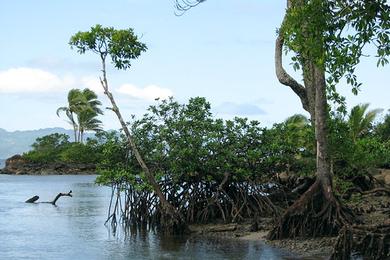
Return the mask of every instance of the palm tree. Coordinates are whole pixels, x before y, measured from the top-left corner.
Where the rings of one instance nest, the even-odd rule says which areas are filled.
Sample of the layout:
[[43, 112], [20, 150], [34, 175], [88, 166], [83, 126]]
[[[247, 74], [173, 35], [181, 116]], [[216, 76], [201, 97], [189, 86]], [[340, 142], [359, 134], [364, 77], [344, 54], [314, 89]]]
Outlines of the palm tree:
[[74, 132], [74, 141], [78, 143], [78, 134], [77, 136], [78, 128], [78, 124], [75, 119], [74, 115], [75, 115], [76, 111], [80, 110], [81, 102], [82, 98], [81, 97], [81, 91], [78, 89], [73, 89], [69, 91], [67, 98], [68, 102], [68, 106], [65, 106], [58, 108], [56, 112], [57, 116], [60, 116], [60, 112], [65, 112], [66, 115], [69, 120], [68, 122], [72, 125]]
[[356, 106], [352, 108], [348, 119], [348, 125], [349, 125], [353, 142], [356, 142], [357, 138], [365, 134], [370, 130], [375, 119], [378, 114], [382, 112], [382, 109], [375, 109], [368, 111], [367, 110], [369, 106], [368, 102], [365, 104], [361, 104]]
[[305, 116], [301, 114], [295, 114], [295, 115], [288, 117], [284, 122], [286, 126], [289, 126], [299, 128], [303, 128], [309, 125], [310, 123], [309, 119]]
[[104, 114], [100, 108], [101, 102], [97, 99], [97, 95], [90, 89], [87, 88], [82, 91], [79, 89], [73, 89], [69, 91], [68, 96], [68, 106], [61, 107], [57, 109], [57, 115], [59, 116], [60, 112], [64, 112], [69, 120], [68, 122], [72, 125], [74, 132], [74, 136], [75, 142], [83, 142], [83, 136], [85, 131], [90, 130], [97, 131], [101, 130], [101, 121], [95, 118], [100, 114]]
[[101, 103], [97, 98], [97, 95], [90, 89], [86, 88], [81, 92], [83, 99], [83, 105], [77, 115], [79, 130], [79, 141], [83, 143], [83, 138], [84, 132], [90, 130], [94, 131], [98, 131], [102, 130], [101, 124], [102, 122], [96, 118], [99, 114], [103, 114], [103, 111], [100, 109]]

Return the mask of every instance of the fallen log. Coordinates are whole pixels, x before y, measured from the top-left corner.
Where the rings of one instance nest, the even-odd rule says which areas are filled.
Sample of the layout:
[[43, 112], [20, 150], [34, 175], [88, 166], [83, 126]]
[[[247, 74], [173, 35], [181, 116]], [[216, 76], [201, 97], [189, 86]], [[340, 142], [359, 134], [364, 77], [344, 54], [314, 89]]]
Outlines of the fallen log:
[[234, 231], [237, 229], [237, 224], [233, 223], [229, 224], [218, 224], [200, 225], [191, 225], [190, 224], [189, 229], [191, 232], [202, 233], [223, 232]]
[[29, 199], [24, 202], [27, 203], [48, 203], [54, 205], [56, 205], [57, 200], [61, 197], [64, 196], [72, 197], [72, 190], [71, 190], [67, 193], [61, 193], [57, 194], [57, 196], [52, 200], [54, 201], [44, 202], [36, 202], [39, 198], [40, 197], [36, 195]]

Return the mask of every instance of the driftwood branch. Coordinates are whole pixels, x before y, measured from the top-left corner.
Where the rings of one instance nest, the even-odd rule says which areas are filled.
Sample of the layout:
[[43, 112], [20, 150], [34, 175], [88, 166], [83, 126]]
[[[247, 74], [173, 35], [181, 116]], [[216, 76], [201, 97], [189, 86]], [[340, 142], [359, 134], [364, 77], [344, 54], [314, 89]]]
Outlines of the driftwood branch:
[[52, 202], [50, 202], [51, 204], [56, 205], [57, 200], [61, 197], [63, 196], [67, 196], [72, 197], [72, 190], [71, 190], [67, 193], [59, 193]]
[[61, 193], [57, 194], [57, 196], [55, 197], [53, 201], [49, 202], [35, 202], [39, 199], [39, 195], [38, 197], [37, 195], [25, 201], [25, 203], [48, 203], [54, 205], [56, 205], [57, 200], [61, 197], [64, 196], [72, 197], [72, 190], [71, 190], [67, 193]]

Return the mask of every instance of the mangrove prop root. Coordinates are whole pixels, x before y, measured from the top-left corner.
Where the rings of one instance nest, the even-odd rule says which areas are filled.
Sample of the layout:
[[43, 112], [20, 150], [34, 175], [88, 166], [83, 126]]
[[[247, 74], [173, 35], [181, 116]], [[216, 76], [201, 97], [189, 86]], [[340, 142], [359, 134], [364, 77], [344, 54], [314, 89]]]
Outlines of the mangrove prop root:
[[358, 226], [344, 226], [340, 232], [336, 242], [334, 246], [333, 252], [331, 258], [333, 260], [347, 260], [351, 259], [351, 254], [355, 252], [359, 254], [368, 259], [378, 260], [381, 259], [390, 259], [390, 224], [383, 224], [385, 225], [369, 226], [360, 225]]
[[[272, 202], [267, 196], [266, 186], [251, 181], [239, 182], [230, 182], [229, 174], [225, 174], [224, 178], [219, 182], [211, 183], [203, 180], [190, 182], [184, 182], [178, 183], [168, 179], [160, 182], [163, 194], [166, 194], [166, 199], [177, 210], [165, 209], [158, 196], [153, 192], [146, 190], [138, 190], [135, 185], [127, 182], [123, 182], [113, 183], [110, 204], [108, 212], [106, 224], [111, 224], [112, 229], [115, 233], [118, 224], [123, 224], [124, 231], [137, 232], [142, 229], [156, 229], [160, 230], [164, 233], [174, 232], [175, 233], [183, 233], [187, 232], [187, 224], [196, 224], [205, 223], [222, 220], [225, 223], [239, 222], [246, 219], [250, 219], [256, 216], [279, 216], [280, 209], [272, 203]], [[143, 180], [135, 180], [141, 183]], [[177, 211], [180, 215], [175, 215]]]
[[57, 194], [57, 196], [52, 200], [54, 201], [46, 202], [35, 202], [39, 199], [39, 195], [38, 197], [37, 195], [25, 201], [25, 203], [48, 203], [54, 205], [56, 205], [57, 200], [61, 197], [63, 196], [67, 196], [72, 197], [72, 190], [71, 190], [67, 193], [61, 193]]
[[333, 194], [331, 191], [324, 191], [320, 182], [316, 181], [294, 204], [289, 207], [279, 220], [275, 227], [268, 233], [268, 238], [272, 240], [278, 239], [300, 237], [316, 237], [337, 235], [342, 227], [355, 221], [355, 217], [352, 211], [342, 206], [337, 198]]

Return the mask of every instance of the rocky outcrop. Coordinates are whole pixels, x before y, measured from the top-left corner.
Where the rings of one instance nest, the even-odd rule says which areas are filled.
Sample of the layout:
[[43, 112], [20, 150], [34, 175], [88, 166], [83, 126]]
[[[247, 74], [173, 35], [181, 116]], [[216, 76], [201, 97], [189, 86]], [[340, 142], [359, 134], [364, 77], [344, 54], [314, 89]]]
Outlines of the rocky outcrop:
[[14, 155], [6, 160], [4, 169], [0, 169], [0, 174], [30, 175], [50, 175], [85, 174], [96, 174], [96, 166], [93, 164], [71, 163], [41, 163], [31, 162], [26, 160], [20, 155]]
[[373, 177], [379, 181], [385, 183], [386, 185], [390, 185], [390, 169], [377, 169], [377, 171], [375, 175]]

